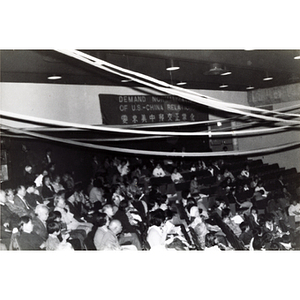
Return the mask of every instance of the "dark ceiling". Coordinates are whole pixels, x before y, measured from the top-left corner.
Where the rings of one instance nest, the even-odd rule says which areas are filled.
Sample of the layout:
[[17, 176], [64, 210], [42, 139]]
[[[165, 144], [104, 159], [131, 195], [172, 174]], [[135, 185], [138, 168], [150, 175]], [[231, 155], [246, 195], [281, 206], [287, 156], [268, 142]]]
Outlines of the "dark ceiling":
[[[182, 87], [189, 89], [227, 90], [238, 91], [246, 91], [248, 86], [252, 86], [256, 89], [278, 86], [300, 82], [300, 60], [293, 57], [300, 55], [300, 50], [253, 50], [249, 51], [243, 50], [80, 50], [86, 53], [119, 66], [151, 76], [174, 85], [182, 81], [188, 83]], [[20, 82], [91, 85], [138, 86], [138, 84], [131, 82], [123, 83], [119, 76], [111, 74], [52, 50], [1, 50], [1, 82]], [[179, 66], [179, 70], [170, 72], [165, 69], [171, 58]], [[49, 75], [59, 75], [63, 77], [58, 80], [48, 80]], [[216, 62], [218, 65], [215, 72], [208, 72]], [[272, 76], [274, 80], [266, 81], [262, 80], [267, 75]], [[221, 75], [225, 70], [231, 71], [231, 75]], [[222, 88], [224, 84], [228, 86]]]

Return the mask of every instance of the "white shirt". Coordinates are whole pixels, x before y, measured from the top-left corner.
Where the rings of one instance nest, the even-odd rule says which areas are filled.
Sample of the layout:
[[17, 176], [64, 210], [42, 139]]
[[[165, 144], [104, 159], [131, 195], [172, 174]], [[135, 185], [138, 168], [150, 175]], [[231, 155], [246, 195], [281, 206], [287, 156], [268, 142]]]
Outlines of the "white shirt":
[[153, 176], [158, 177], [162, 177], [166, 176], [166, 175], [163, 169], [162, 168], [158, 168], [156, 167], [153, 171]]

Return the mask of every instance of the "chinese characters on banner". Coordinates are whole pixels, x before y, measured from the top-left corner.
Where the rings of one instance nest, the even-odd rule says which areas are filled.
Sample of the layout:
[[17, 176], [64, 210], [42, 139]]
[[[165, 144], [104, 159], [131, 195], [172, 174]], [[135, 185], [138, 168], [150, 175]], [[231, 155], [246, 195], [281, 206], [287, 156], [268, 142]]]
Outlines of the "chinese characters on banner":
[[208, 120], [208, 114], [206, 110], [201, 108], [201, 106], [194, 105], [186, 100], [175, 96], [163, 96], [141, 95], [115, 95], [99, 94], [101, 112], [103, 120], [103, 124], [108, 125], [121, 125], [144, 124], [151, 123], [174, 122], [191, 122]]

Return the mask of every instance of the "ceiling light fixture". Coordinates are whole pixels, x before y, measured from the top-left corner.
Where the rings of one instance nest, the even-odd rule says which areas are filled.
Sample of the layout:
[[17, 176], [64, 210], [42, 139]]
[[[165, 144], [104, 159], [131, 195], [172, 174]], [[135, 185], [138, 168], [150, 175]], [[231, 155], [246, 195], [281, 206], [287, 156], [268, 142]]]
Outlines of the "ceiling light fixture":
[[273, 77], [269, 76], [268, 72], [266, 72], [266, 75], [263, 79], [263, 81], [268, 81], [273, 80]]
[[187, 84], [187, 82], [185, 82], [181, 81], [177, 83], [178, 86], [182, 86]]
[[268, 81], [273, 80], [273, 77], [269, 76], [265, 76], [267, 77], [263, 78], [263, 81]]
[[173, 59], [171, 59], [166, 69], [168, 71], [175, 71], [180, 69], [180, 68], [177, 64], [177, 67]]
[[227, 71], [221, 74], [219, 75], [224, 76], [230, 75], [233, 73], [231, 71]]
[[218, 86], [221, 88], [225, 88], [229, 86], [225, 84]]
[[51, 75], [53, 76], [49, 76], [48, 79], [51, 80], [58, 80], [62, 78], [61, 76], [57, 75]]
[[299, 60], [300, 59], [300, 55], [296, 56], [295, 55], [294, 59]]
[[248, 90], [251, 90], [255, 88], [253, 86], [249, 86], [245, 88]]
[[124, 83], [131, 82], [133, 80], [129, 79], [122, 79], [121, 82]]

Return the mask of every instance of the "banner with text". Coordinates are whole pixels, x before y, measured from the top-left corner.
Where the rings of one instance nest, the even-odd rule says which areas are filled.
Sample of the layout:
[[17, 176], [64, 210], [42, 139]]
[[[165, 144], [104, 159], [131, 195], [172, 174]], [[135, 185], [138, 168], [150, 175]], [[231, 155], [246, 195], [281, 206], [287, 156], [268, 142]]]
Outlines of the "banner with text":
[[187, 122], [204, 121], [208, 120], [208, 114], [205, 108], [197, 106], [182, 98], [174, 96], [163, 96], [141, 95], [115, 95], [99, 94], [101, 112], [104, 125], [121, 125], [144, 124], [151, 123], [174, 122]]

